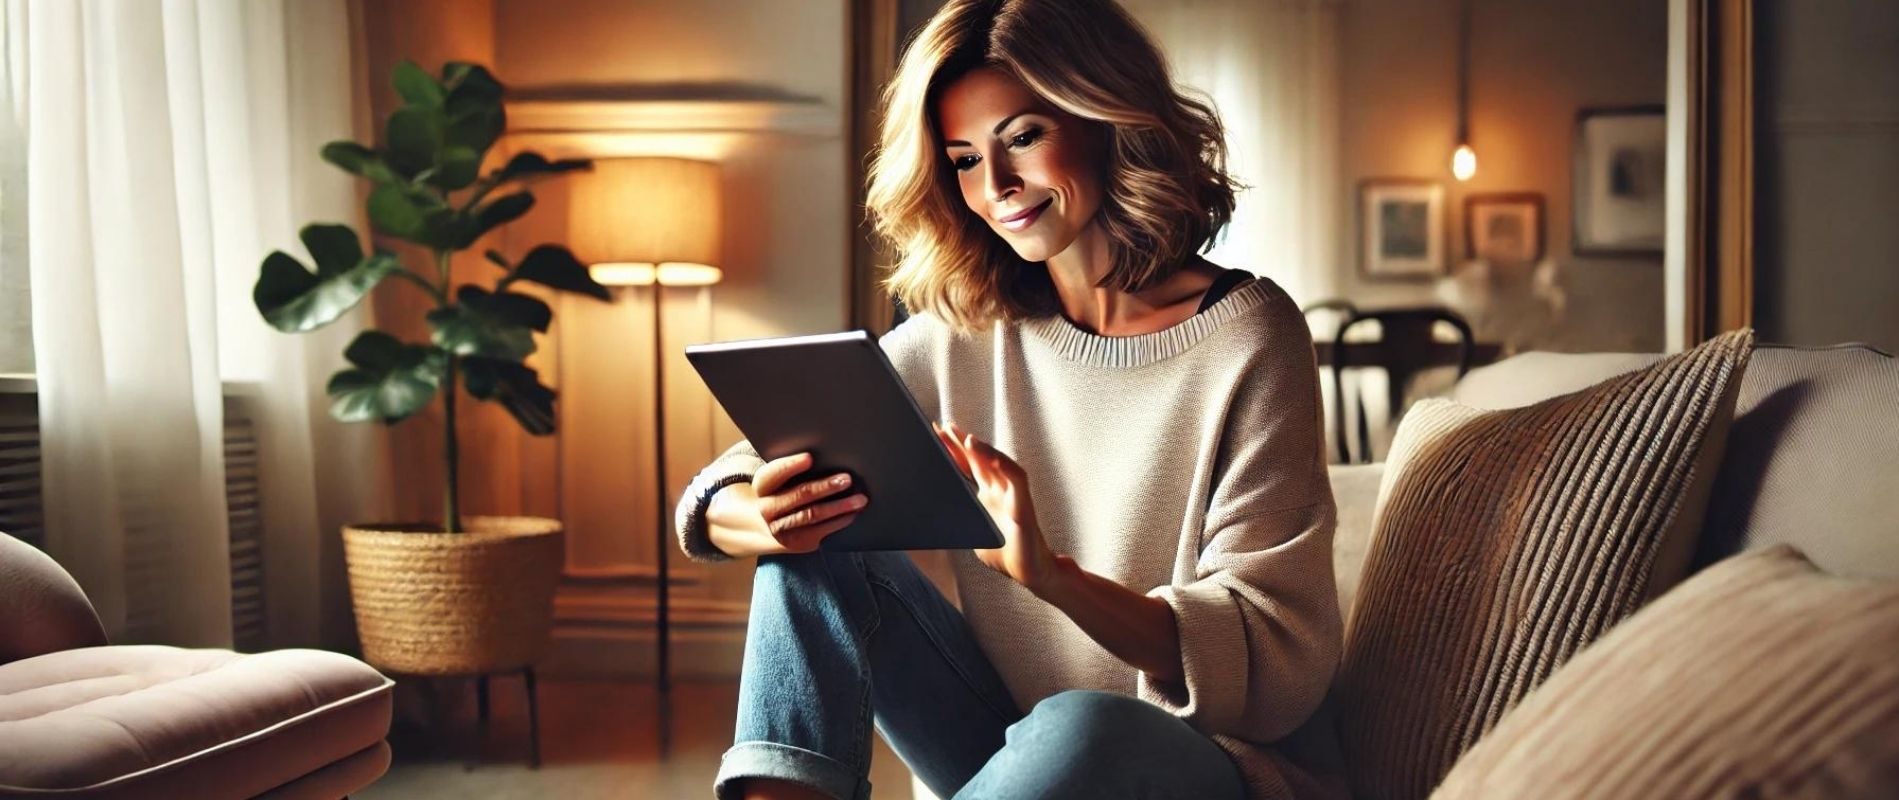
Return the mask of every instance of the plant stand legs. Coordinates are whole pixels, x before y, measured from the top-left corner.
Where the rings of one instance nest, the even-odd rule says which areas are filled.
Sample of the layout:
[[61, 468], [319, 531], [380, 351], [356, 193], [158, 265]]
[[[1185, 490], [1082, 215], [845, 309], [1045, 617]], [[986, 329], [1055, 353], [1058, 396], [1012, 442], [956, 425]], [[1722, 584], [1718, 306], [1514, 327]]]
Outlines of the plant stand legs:
[[[533, 668], [529, 666], [522, 669], [528, 712], [529, 758], [530, 768], [538, 770], [541, 765], [537, 683]], [[489, 674], [476, 675], [478, 723], [474, 745], [464, 765], [465, 771], [471, 770], [481, 762], [482, 747], [486, 740], [490, 713], [489, 688]]]
[[527, 696], [529, 713], [530, 767], [537, 770], [541, 767], [540, 740], [538, 729], [538, 706], [536, 682], [535, 675], [532, 667], [528, 666], [523, 669], [525, 688]]

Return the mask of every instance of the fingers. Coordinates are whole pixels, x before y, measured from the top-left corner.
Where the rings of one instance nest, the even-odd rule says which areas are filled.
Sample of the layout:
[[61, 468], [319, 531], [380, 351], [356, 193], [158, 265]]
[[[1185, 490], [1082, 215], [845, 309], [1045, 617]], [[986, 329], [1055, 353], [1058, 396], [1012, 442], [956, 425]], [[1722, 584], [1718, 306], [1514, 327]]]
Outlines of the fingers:
[[754, 475], [752, 483], [756, 492], [761, 498], [776, 493], [793, 478], [811, 468], [814, 462], [813, 456], [806, 451], [777, 459], [767, 463]]
[[956, 467], [966, 476], [974, 478], [968, 457], [959, 441], [946, 430], [933, 421], [932, 426], [938, 439], [949, 453]]
[[[806, 451], [769, 462], [753, 478], [754, 493], [758, 496], [757, 509], [775, 536], [780, 532], [821, 522], [839, 513], [836, 506], [814, 505], [823, 499], [841, 494], [852, 487], [853, 479], [846, 472], [792, 484], [793, 479], [808, 472], [814, 463], [814, 457]], [[853, 496], [862, 499], [862, 494]]]
[[952, 424], [952, 429], [962, 440], [964, 448], [969, 455], [970, 463], [986, 474], [991, 481], [1018, 480], [1024, 473], [1013, 460], [989, 443], [966, 432]]
[[827, 521], [839, 516], [858, 512], [867, 505], [867, 498], [861, 494], [853, 494], [843, 498], [802, 506], [777, 517], [767, 517], [768, 528], [775, 537], [782, 536], [800, 528], [810, 527]]
[[795, 529], [774, 537], [787, 552], [796, 553], [806, 553], [816, 550], [826, 537], [848, 526], [855, 521], [858, 515], [852, 513], [842, 516], [836, 517], [813, 526]]

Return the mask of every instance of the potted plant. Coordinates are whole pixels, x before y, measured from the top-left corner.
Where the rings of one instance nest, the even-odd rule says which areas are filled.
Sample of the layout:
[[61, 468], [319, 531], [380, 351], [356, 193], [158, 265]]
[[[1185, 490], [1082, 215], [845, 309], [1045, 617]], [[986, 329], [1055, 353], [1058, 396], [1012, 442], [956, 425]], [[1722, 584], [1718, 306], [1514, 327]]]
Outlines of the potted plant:
[[554, 393], [523, 360], [537, 349], [533, 333], [548, 330], [553, 312], [541, 299], [512, 289], [524, 282], [607, 300], [610, 294], [566, 248], [541, 244], [516, 262], [491, 249], [484, 254], [500, 271], [492, 287], [453, 283], [450, 257], [473, 247], [484, 234], [525, 214], [535, 204], [528, 183], [591, 166], [586, 160], [553, 160], [523, 152], [483, 174], [486, 155], [504, 131], [503, 87], [484, 67], [466, 63], [447, 63], [439, 79], [406, 61], [394, 69], [394, 84], [404, 104], [389, 116], [380, 149], [342, 140], [323, 146], [322, 159], [373, 183], [366, 212], [374, 231], [427, 248], [433, 263], [418, 271], [382, 247], [366, 252], [353, 229], [343, 224], [311, 224], [300, 231], [313, 267], [279, 250], [263, 260], [252, 298], [266, 321], [281, 332], [303, 332], [334, 322], [390, 277], [428, 295], [429, 342], [404, 342], [386, 332], [365, 329], [344, 351], [349, 366], [333, 375], [326, 388], [336, 420], [398, 423], [443, 397], [445, 493], [440, 523], [345, 525], [344, 540], [353, 605], [366, 661], [393, 672], [425, 675], [480, 674], [529, 666], [547, 641], [563, 554], [561, 523], [543, 518], [460, 516], [456, 382], [474, 398], [500, 403], [530, 435], [549, 435], [555, 430]]

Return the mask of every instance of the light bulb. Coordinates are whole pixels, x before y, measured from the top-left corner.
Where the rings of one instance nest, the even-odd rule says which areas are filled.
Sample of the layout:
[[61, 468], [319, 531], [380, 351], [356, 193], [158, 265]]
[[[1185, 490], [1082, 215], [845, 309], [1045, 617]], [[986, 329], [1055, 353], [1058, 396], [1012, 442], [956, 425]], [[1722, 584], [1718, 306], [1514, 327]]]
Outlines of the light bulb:
[[1453, 176], [1459, 181], [1469, 181], [1474, 175], [1477, 168], [1477, 161], [1475, 153], [1469, 144], [1465, 143], [1459, 145], [1453, 155], [1451, 167]]

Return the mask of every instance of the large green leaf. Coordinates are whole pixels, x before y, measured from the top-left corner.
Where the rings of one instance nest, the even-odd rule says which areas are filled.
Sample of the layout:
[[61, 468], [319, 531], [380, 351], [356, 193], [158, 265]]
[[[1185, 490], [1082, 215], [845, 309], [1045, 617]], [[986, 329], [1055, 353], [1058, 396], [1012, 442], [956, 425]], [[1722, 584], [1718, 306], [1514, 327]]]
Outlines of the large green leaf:
[[439, 388], [446, 370], [447, 355], [432, 347], [408, 344], [380, 331], [368, 330], [357, 335], [344, 354], [355, 367], [337, 372], [328, 383], [327, 392], [332, 399], [331, 415], [340, 421], [351, 422], [375, 420], [393, 424], [417, 412], [430, 402]]
[[428, 183], [447, 190], [456, 190], [469, 186], [478, 178], [482, 155], [475, 149], [450, 143], [440, 151], [440, 162], [429, 176]]
[[424, 229], [426, 211], [412, 191], [398, 185], [383, 185], [372, 191], [367, 203], [368, 214], [371, 222], [378, 230], [401, 238], [413, 240], [420, 238]]
[[533, 369], [511, 361], [477, 357], [463, 359], [464, 382], [472, 397], [500, 402], [528, 433], [539, 436], [552, 434], [557, 429], [554, 404], [556, 393], [538, 381], [538, 373]]
[[530, 296], [512, 293], [491, 294], [479, 287], [465, 286], [458, 291], [457, 304], [431, 311], [426, 315], [435, 345], [456, 355], [483, 356], [517, 361], [536, 351], [533, 330], [545, 331], [551, 320], [551, 310], [542, 302]]
[[464, 248], [492, 229], [523, 216], [533, 205], [536, 198], [529, 192], [517, 192], [499, 198], [484, 205], [475, 211], [472, 223], [466, 233], [466, 241], [460, 246]]
[[523, 152], [515, 156], [501, 169], [492, 175], [491, 179], [498, 183], [514, 180], [527, 181], [574, 171], [591, 169], [592, 163], [586, 159], [566, 159], [550, 161], [536, 152]]
[[485, 152], [501, 135], [505, 129], [506, 120], [504, 107], [496, 103], [469, 107], [457, 110], [451, 107], [446, 123], [445, 142], [451, 146], [467, 147], [478, 152]]
[[342, 140], [328, 143], [322, 148], [321, 155], [324, 160], [349, 172], [382, 183], [394, 183], [401, 180], [376, 152], [352, 141]]
[[534, 296], [504, 291], [493, 293], [476, 286], [464, 285], [457, 290], [457, 301], [471, 309], [487, 317], [510, 324], [526, 326], [540, 332], [546, 332], [551, 324], [552, 310], [547, 304]]
[[371, 222], [377, 230], [436, 249], [457, 249], [463, 246], [462, 239], [468, 220], [446, 205], [433, 193], [403, 185], [385, 185], [373, 190], [368, 200], [368, 212]]
[[381, 252], [365, 256], [354, 231], [343, 225], [310, 225], [302, 230], [302, 239], [317, 265], [314, 273], [297, 259], [281, 251], [273, 251], [263, 262], [253, 292], [254, 303], [266, 321], [276, 329], [287, 332], [307, 331], [326, 325], [350, 310], [385, 277], [402, 268], [391, 254]]
[[443, 82], [448, 91], [448, 105], [464, 107], [482, 103], [499, 104], [504, 91], [503, 87], [484, 66], [467, 62], [448, 62], [444, 67]]
[[446, 90], [435, 78], [411, 61], [404, 60], [394, 68], [394, 85], [399, 95], [409, 104], [436, 107], [443, 105], [446, 97]]
[[386, 134], [390, 162], [400, 174], [411, 177], [435, 166], [439, 152], [443, 145], [446, 125], [442, 109], [416, 105], [407, 105], [393, 112], [386, 123]]
[[603, 300], [611, 300], [611, 291], [593, 279], [588, 269], [567, 248], [550, 244], [537, 247], [530, 251], [507, 280], [525, 280], [560, 290], [577, 292]]

